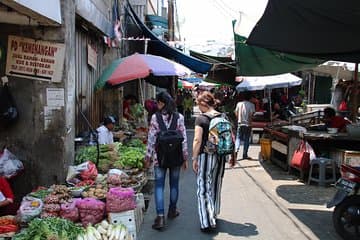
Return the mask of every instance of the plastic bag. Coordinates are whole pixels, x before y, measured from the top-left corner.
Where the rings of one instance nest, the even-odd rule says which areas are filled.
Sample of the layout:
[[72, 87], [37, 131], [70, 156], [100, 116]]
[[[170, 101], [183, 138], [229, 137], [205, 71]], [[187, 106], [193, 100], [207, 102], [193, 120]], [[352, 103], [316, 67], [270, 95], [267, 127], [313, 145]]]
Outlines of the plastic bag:
[[81, 164], [74, 166], [70, 166], [68, 167], [68, 171], [66, 179], [67, 182], [72, 182], [71, 180], [75, 178], [79, 175], [80, 175], [82, 180], [95, 180], [98, 174], [98, 172], [96, 168], [96, 165], [90, 161], [88, 161]]
[[91, 198], [85, 198], [83, 199], [79, 199], [76, 203], [76, 207], [78, 208], [80, 219], [82, 223], [83, 226], [87, 226], [89, 224], [95, 225], [97, 223], [101, 222], [104, 216], [105, 212], [105, 203], [99, 200], [98, 200]]
[[18, 211], [18, 218], [19, 218], [21, 222], [28, 222], [32, 220], [34, 218], [40, 215], [42, 211], [43, 205], [43, 203], [41, 199], [30, 197], [24, 197], [21, 203], [21, 205]]
[[131, 188], [125, 188], [117, 187], [115, 188], [110, 188], [109, 192], [107, 193], [106, 208], [107, 212], [120, 212], [128, 210], [136, 209], [135, 193], [133, 189]]
[[79, 199], [73, 199], [68, 202], [63, 204], [61, 204], [61, 208], [60, 215], [62, 218], [67, 219], [71, 221], [76, 222], [79, 220], [79, 212], [77, 206], [76, 208], [76, 204]]
[[81, 179], [84, 180], [95, 180], [98, 174], [98, 171], [95, 164], [90, 161], [88, 161], [87, 169], [81, 172]]
[[10, 178], [16, 175], [16, 174], [24, 169], [23, 163], [19, 160], [18, 161], [17, 157], [8, 150], [5, 148], [3, 153], [0, 157], [0, 176], [3, 176], [7, 178]]
[[308, 153], [309, 151], [310, 157], [309, 155], [310, 161], [311, 163], [311, 161], [316, 159], [316, 155], [315, 152], [312, 147], [308, 142], [306, 142], [306, 146]]
[[342, 100], [340, 104], [339, 105], [339, 109], [338, 107], [339, 111], [347, 111], [348, 109], [347, 104], [345, 100]]

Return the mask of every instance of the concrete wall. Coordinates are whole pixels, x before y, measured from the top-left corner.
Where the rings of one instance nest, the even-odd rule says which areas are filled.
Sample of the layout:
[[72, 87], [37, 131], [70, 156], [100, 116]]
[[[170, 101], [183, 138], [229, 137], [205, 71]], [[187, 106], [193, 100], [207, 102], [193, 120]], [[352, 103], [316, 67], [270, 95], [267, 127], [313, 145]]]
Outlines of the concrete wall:
[[[12, 187], [17, 196], [22, 196], [37, 186], [54, 184], [55, 183], [63, 183], [67, 169], [67, 165], [73, 159], [74, 151], [74, 94], [75, 90], [74, 79], [75, 75], [74, 70], [74, 50], [71, 46], [74, 44], [75, 21], [74, 5], [72, 0], [61, 0], [63, 26], [59, 27], [29, 27], [16, 25], [0, 24], [0, 40], [1, 44], [7, 47], [7, 37], [9, 34], [48, 41], [52, 41], [66, 44], [65, 54], [65, 58], [62, 82], [50, 84], [46, 82], [15, 77], [9, 77], [9, 84], [19, 111], [20, 120], [10, 128], [0, 130], [0, 147], [5, 145], [25, 164], [25, 171], [20, 175], [11, 180]], [[59, 88], [64, 88], [65, 92], [65, 107], [56, 113], [54, 120], [47, 131], [44, 130], [44, 107], [46, 104], [46, 88], [50, 87]], [[5, 73], [5, 63], [0, 63], [0, 74], [2, 77]]]

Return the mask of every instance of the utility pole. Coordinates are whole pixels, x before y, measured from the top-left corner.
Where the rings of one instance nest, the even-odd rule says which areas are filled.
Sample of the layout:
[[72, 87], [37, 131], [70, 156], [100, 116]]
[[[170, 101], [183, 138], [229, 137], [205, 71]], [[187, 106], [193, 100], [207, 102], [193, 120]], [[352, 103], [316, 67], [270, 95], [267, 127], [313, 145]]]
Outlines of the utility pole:
[[[168, 0], [168, 41], [173, 41], [175, 40], [174, 33], [174, 1], [176, 0]], [[169, 90], [170, 93], [175, 99], [177, 87], [177, 80], [178, 80], [177, 76], [174, 76], [173, 79], [172, 83]]]
[[174, 0], [168, 0], [168, 41], [174, 41]]

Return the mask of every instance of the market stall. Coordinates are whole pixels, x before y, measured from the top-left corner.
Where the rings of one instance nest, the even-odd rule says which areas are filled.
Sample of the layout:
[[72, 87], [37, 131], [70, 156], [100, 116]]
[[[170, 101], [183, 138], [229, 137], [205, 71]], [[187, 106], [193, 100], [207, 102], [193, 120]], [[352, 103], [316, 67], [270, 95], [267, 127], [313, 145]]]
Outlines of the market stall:
[[[287, 88], [297, 86], [302, 83], [302, 79], [292, 74], [282, 74], [269, 76], [249, 77], [237, 77], [237, 79], [240, 83], [236, 86], [236, 90], [239, 92], [264, 90], [265, 95], [269, 96], [267, 100], [270, 106], [272, 105], [271, 100], [271, 93], [272, 89], [281, 88]], [[256, 112], [254, 115], [252, 125], [253, 133], [255, 133], [259, 136], [263, 135], [264, 128], [269, 125], [271, 125], [272, 121], [271, 116], [272, 116], [271, 107], [270, 107], [268, 112]]]
[[[332, 159], [340, 169], [341, 164], [345, 163], [360, 167], [360, 135], [354, 133], [354, 131], [342, 132], [332, 132], [323, 128], [321, 128], [319, 123], [322, 116], [321, 111], [314, 111], [316, 112], [304, 114], [304, 115], [308, 115], [308, 118], [303, 118], [292, 125], [286, 124], [273, 125], [264, 128], [264, 130], [271, 142], [271, 155], [270, 160], [285, 170], [289, 171], [295, 169], [299, 171], [302, 179], [306, 175], [309, 169], [301, 169], [297, 168], [292, 165], [292, 160], [294, 153], [298, 148], [302, 141], [310, 145], [316, 157], [324, 157]], [[348, 127], [360, 128], [360, 127], [354, 124]]]
[[69, 167], [66, 182], [46, 187], [40, 187], [22, 198], [21, 204], [16, 216], [9, 216], [1, 217], [0, 237], [12, 237], [19, 240], [50, 239], [135, 239], [143, 218], [143, 211], [145, 207], [144, 197], [142, 190], [148, 179], [148, 175], [143, 166], [146, 146], [143, 142], [144, 133], [137, 132], [131, 139], [125, 138], [123, 142], [115, 142], [114, 144], [100, 145], [100, 155], [97, 167], [95, 161], [97, 157], [97, 146], [82, 146], [76, 153], [76, 165]]

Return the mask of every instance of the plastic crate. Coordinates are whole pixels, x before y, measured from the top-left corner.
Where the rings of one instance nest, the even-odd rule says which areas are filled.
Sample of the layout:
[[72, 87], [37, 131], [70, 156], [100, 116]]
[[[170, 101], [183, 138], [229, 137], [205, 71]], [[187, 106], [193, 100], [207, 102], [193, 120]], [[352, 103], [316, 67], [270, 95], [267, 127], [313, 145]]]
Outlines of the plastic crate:
[[343, 164], [345, 164], [354, 167], [360, 167], [360, 152], [350, 151], [345, 151], [344, 155], [344, 159]]
[[119, 213], [109, 213], [108, 215], [108, 219], [109, 223], [114, 224], [124, 224], [127, 228], [129, 232], [138, 232], [143, 221], [143, 211], [142, 207], [138, 206], [136, 209], [123, 212]]
[[336, 162], [338, 167], [341, 167], [342, 164], [348, 165], [356, 167], [360, 167], [360, 152], [358, 151], [345, 150], [341, 149], [337, 149], [330, 152], [330, 158], [335, 160]]

